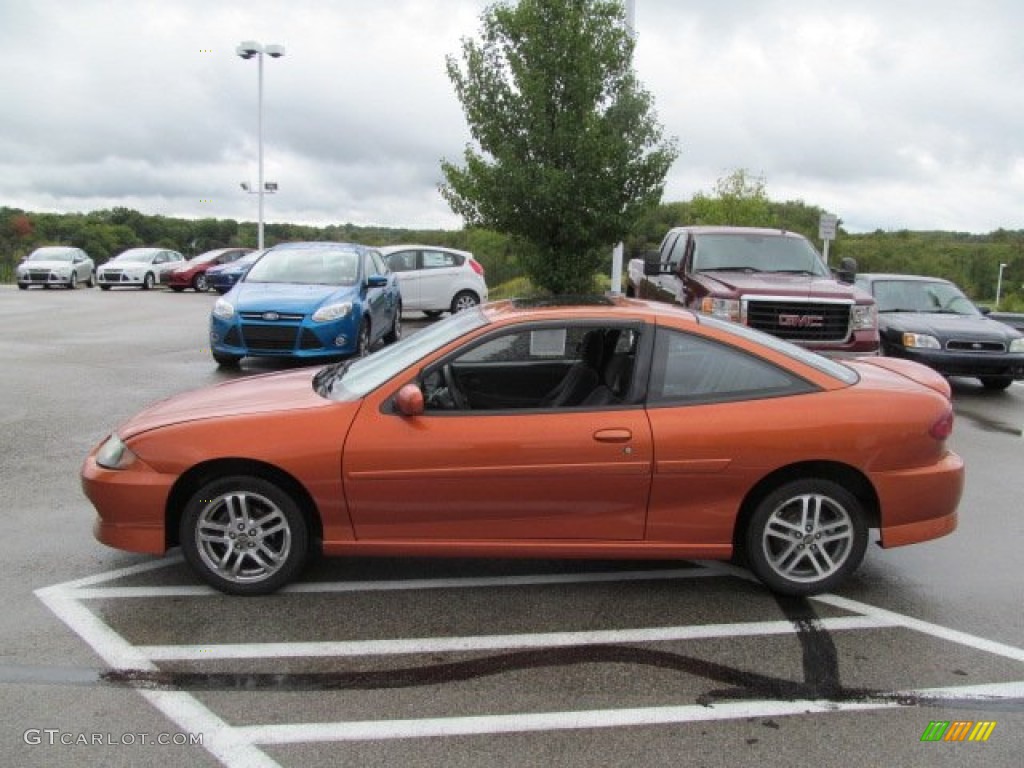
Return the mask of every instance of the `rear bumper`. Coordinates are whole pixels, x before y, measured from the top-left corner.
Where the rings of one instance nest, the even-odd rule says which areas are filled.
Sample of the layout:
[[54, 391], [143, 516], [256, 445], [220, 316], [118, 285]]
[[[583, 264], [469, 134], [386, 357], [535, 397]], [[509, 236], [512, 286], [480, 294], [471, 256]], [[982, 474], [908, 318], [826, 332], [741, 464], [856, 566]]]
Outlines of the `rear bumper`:
[[962, 459], [954, 452], [948, 452], [939, 462], [927, 467], [884, 473], [872, 477], [879, 496], [881, 510], [880, 545], [885, 548], [897, 547], [942, 537], [954, 531], [957, 525], [957, 508], [962, 494], [964, 482], [964, 465]]

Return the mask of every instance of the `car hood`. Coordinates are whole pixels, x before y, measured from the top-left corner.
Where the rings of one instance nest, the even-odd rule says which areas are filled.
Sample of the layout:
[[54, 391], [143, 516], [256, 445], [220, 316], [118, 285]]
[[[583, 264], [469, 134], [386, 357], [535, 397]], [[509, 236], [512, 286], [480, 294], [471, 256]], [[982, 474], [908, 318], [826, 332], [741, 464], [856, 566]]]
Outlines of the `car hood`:
[[719, 290], [730, 291], [745, 295], [764, 295], [797, 296], [811, 298], [828, 298], [851, 299], [864, 296], [852, 286], [840, 283], [829, 277], [773, 272], [701, 272], [694, 275], [714, 290], [717, 285]]
[[116, 432], [124, 439], [166, 426], [188, 422], [262, 413], [324, 408], [339, 404], [320, 396], [313, 389], [312, 380], [320, 366], [247, 377], [177, 395], [150, 406], [122, 425]]
[[324, 304], [334, 301], [355, 301], [356, 295], [355, 287], [334, 285], [243, 282], [237, 284], [225, 298], [231, 302], [237, 311], [244, 312], [276, 311], [308, 314]]
[[981, 315], [961, 315], [945, 313], [893, 312], [879, 312], [880, 328], [902, 333], [907, 332], [926, 334], [942, 339], [953, 337], [966, 340], [996, 339], [1003, 340], [1016, 338], [1018, 334], [1004, 324]]
[[17, 265], [19, 269], [43, 270], [43, 269], [50, 270], [64, 268], [69, 268], [73, 265], [70, 262], [57, 260], [37, 260], [29, 262], [23, 262]]

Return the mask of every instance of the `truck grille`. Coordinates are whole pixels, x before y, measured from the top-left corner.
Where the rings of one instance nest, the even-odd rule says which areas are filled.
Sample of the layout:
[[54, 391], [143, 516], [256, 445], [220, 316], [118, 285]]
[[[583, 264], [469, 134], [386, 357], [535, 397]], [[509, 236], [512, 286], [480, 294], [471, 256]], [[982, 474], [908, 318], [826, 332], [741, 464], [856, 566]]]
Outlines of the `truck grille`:
[[747, 325], [780, 338], [795, 342], [812, 343], [831, 342], [838, 343], [846, 341], [850, 334], [851, 305], [847, 303], [819, 303], [788, 300], [760, 300], [748, 298], [744, 300]]

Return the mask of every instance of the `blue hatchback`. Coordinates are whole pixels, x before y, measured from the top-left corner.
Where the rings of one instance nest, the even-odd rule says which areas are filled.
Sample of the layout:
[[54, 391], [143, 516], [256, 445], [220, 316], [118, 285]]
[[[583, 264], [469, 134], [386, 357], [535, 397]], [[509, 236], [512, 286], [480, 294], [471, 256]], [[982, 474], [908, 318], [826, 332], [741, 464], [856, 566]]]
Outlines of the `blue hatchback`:
[[263, 249], [249, 253], [234, 261], [211, 267], [206, 272], [208, 285], [221, 294], [227, 293], [248, 271], [251, 266], [267, 251]]
[[331, 357], [365, 355], [380, 338], [390, 344], [401, 336], [401, 299], [397, 281], [376, 250], [352, 243], [312, 242], [282, 244], [269, 249], [228, 293], [217, 300], [211, 316], [210, 335], [212, 356], [221, 365], [234, 365], [245, 356], [308, 358], [313, 360]]

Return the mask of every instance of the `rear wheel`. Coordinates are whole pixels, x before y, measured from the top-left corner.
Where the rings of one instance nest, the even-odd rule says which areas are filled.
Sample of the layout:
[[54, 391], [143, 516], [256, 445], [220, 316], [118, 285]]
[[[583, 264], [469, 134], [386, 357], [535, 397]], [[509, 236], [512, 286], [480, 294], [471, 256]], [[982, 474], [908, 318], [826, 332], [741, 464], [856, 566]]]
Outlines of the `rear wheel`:
[[183, 553], [191, 568], [208, 584], [226, 593], [238, 595], [262, 595], [276, 591], [294, 578], [306, 562], [309, 548], [308, 524], [295, 500], [275, 484], [261, 478], [240, 475], [222, 478], [208, 483], [198, 490], [186, 504], [181, 520], [179, 533]]
[[999, 376], [997, 377], [988, 377], [980, 379], [984, 387], [989, 390], [1005, 390], [1013, 383], [1013, 377], [1009, 376]]
[[452, 314], [477, 306], [479, 302], [477, 295], [470, 291], [461, 291], [452, 299], [451, 310]]
[[397, 342], [401, 338], [402, 328], [402, 307], [400, 301], [397, 306], [392, 326], [389, 332], [385, 335], [384, 339], [385, 343], [389, 344]]
[[849, 576], [859, 565], [864, 555], [867, 542], [867, 528], [863, 509], [856, 497], [841, 486], [829, 480], [810, 479], [791, 482], [777, 489], [762, 500], [749, 520], [744, 538], [747, 560], [753, 573], [773, 591], [788, 595], [809, 595], [831, 590]]

